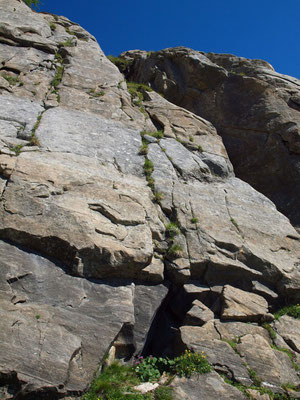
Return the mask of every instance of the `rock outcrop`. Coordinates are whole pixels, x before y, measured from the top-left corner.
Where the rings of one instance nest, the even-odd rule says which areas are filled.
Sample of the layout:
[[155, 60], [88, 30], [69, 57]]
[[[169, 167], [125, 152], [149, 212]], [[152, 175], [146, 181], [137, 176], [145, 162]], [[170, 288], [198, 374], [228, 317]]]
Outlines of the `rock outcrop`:
[[213, 123], [222, 137], [237, 176], [271, 199], [282, 212], [289, 217], [293, 224], [299, 228], [300, 224], [300, 177], [299, 173], [300, 153], [300, 81], [288, 76], [276, 73], [271, 65], [261, 60], [251, 60], [226, 54], [205, 53], [181, 47], [149, 53], [130, 51], [121, 54], [133, 62], [129, 69], [128, 79], [150, 84], [152, 88], [161, 93], [170, 101], [189, 110]]
[[[268, 196], [297, 224], [297, 192], [300, 182], [297, 170], [299, 148], [297, 80], [277, 74], [265, 62], [237, 59], [232, 56], [205, 55], [186, 49], [169, 49], [149, 55], [143, 52], [128, 52], [124, 57], [130, 61], [125, 74], [137, 80], [147, 82], [165, 97], [147, 87], [127, 83], [122, 73], [105, 56], [94, 38], [79, 26], [66, 18], [32, 11], [23, 3], [16, 0], [0, 0], [0, 267], [0, 355], [1, 399], [39, 399], [78, 398], [88, 387], [95, 373], [100, 370], [107, 354], [126, 360], [137, 354], [175, 355], [186, 349], [205, 352], [215, 371], [197, 380], [176, 379], [173, 383], [176, 398], [246, 398], [228, 382], [251, 387], [254, 381], [253, 369], [265, 388], [281, 393], [283, 384], [298, 385], [297, 367], [300, 357], [299, 322], [286, 316], [275, 322], [273, 314], [283, 303], [300, 301], [300, 236], [287, 217], [279, 212]], [[286, 190], [278, 186], [282, 172], [270, 162], [263, 174], [258, 164], [271, 152], [279, 167], [286, 159]], [[243, 97], [250, 91], [252, 105], [245, 116], [239, 107], [248, 107]], [[241, 154], [242, 143], [249, 143], [249, 149]], [[283, 349], [296, 353], [292, 361]], [[277, 332], [276, 340], [269, 335], [270, 328]], [[289, 191], [294, 186], [293, 197]]]

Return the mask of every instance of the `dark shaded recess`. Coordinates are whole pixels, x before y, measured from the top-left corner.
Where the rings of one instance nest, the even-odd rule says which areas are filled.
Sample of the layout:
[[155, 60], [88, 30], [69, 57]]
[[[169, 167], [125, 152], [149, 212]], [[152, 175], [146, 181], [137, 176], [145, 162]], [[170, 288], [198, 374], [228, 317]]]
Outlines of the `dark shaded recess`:
[[149, 117], [151, 121], [157, 130], [162, 130], [162, 131], [164, 130], [164, 126], [158, 121], [154, 118], [149, 115]]
[[177, 344], [180, 343], [179, 334], [179, 327], [184, 325], [184, 319], [188, 310], [192, 307], [192, 302], [197, 299], [201, 300], [205, 305], [211, 308], [214, 312], [219, 313], [221, 308], [220, 306], [218, 294], [210, 292], [201, 294], [193, 293], [187, 294], [183, 288], [173, 285], [171, 285], [168, 293], [157, 312], [149, 330], [145, 344], [141, 354], [143, 356], [147, 356], [151, 355], [156, 356], [170, 357], [171, 358], [180, 355], [182, 352], [182, 348]]
[[170, 304], [174, 298], [178, 291], [177, 287], [171, 286], [168, 293], [157, 312], [156, 316], [154, 318], [148, 333], [146, 341], [143, 349], [141, 353], [142, 356], [146, 356], [150, 355], [157, 356], [165, 356], [172, 357], [174, 353], [174, 341], [177, 335], [177, 331], [181, 321], [173, 315], [170, 306]]

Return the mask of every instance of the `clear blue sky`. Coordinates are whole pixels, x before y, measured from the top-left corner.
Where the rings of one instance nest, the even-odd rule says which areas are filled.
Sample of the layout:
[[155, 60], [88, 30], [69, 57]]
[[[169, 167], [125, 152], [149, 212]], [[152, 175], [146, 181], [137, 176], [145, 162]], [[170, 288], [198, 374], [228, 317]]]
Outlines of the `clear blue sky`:
[[46, 11], [65, 16], [78, 23], [96, 37], [105, 54], [119, 55], [122, 51], [133, 49], [155, 50], [182, 45], [206, 52], [229, 53], [250, 58], [259, 58], [270, 62], [278, 72], [300, 78], [300, 0], [187, 0], [183, 1], [155, 0], [150, 1], [136, 0], [92, 0], [86, 1], [80, 0], [41, 0], [40, 11]]

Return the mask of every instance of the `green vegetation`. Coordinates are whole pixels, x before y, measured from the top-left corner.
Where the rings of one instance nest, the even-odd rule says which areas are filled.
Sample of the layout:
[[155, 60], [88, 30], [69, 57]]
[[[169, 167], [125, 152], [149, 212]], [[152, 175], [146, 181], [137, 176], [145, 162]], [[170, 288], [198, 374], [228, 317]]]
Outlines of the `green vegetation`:
[[298, 304], [294, 305], [292, 305], [286, 306], [274, 313], [275, 319], [277, 319], [278, 320], [281, 316], [286, 315], [290, 316], [297, 319], [300, 319], [300, 305]]
[[18, 86], [23, 86], [23, 84], [19, 79], [17, 76], [13, 76], [6, 74], [1, 74], [2, 77], [12, 86], [14, 86], [18, 84]]
[[75, 45], [74, 41], [72, 39], [68, 39], [64, 42], [60, 42], [59, 45], [59, 46], [64, 47], [74, 47]]
[[150, 394], [143, 395], [133, 390], [134, 386], [138, 385], [140, 381], [133, 367], [121, 365], [117, 363], [114, 363], [103, 371], [98, 378], [94, 380], [90, 388], [89, 392], [82, 397], [82, 400], [97, 400], [101, 399], [110, 400], [121, 400], [125, 399], [136, 400], [147, 400], [152, 398]]
[[152, 172], [153, 172], [154, 168], [153, 162], [147, 158], [145, 160], [144, 167], [144, 171], [146, 175], [146, 177], [151, 176]]
[[17, 156], [21, 153], [21, 149], [25, 146], [21, 145], [17, 145], [13, 146], [9, 146], [9, 150], [15, 153], [16, 157]]
[[167, 382], [170, 382], [175, 375], [189, 377], [194, 374], [203, 374], [211, 371], [211, 367], [204, 354], [195, 353], [187, 351], [182, 355], [173, 359], [161, 357], [145, 357], [139, 356], [135, 361], [134, 366], [122, 365], [116, 362], [105, 369], [99, 376], [95, 378], [88, 392], [82, 398], [82, 400], [124, 400], [128, 399], [133, 400], [172, 400], [172, 387], [165, 385], [160, 385], [154, 392], [142, 394], [134, 390], [134, 386], [138, 385], [142, 382], [157, 382], [163, 373], [167, 374], [168, 378]]
[[30, 7], [34, 6], [38, 6], [39, 2], [39, 0], [23, 0], [25, 4], [29, 6]]
[[75, 31], [71, 31], [67, 26], [65, 29], [65, 30], [69, 35], [76, 36], [76, 32]]
[[261, 326], [263, 326], [263, 328], [267, 330], [271, 339], [274, 340], [276, 339], [277, 335], [273, 328], [270, 325], [270, 324], [265, 323]]
[[155, 203], [159, 203], [161, 202], [163, 198], [163, 194], [160, 192], [154, 192], [154, 196], [153, 200]]
[[146, 143], [142, 143], [141, 148], [140, 146], [139, 154], [142, 155], [147, 155], [148, 153], [148, 144]]
[[238, 353], [237, 347], [238, 341], [239, 339], [237, 338], [235, 338], [231, 340], [227, 339], [224, 339], [225, 342], [229, 344], [236, 353]]
[[95, 89], [91, 89], [87, 92], [90, 96], [90, 97], [94, 98], [101, 97], [105, 95], [105, 92], [103, 90], [99, 91], [98, 91]]
[[167, 224], [166, 229], [168, 236], [168, 237], [173, 238], [180, 233], [180, 229], [177, 224], [178, 223], [172, 222], [171, 222]]
[[194, 137], [192, 136], [190, 136], [189, 139], [190, 142], [194, 142]]
[[158, 139], [162, 139], [164, 136], [164, 132], [161, 130], [157, 130], [159, 131], [152, 132], [151, 135], [152, 136]]
[[198, 353], [191, 352], [190, 350], [186, 350], [184, 354], [174, 359], [174, 363], [172, 367], [173, 373], [180, 376], [189, 377], [194, 374], [199, 373], [197, 374], [202, 374], [207, 373], [211, 371], [211, 367], [206, 358], [204, 352]]
[[153, 162], [146, 157], [145, 156], [144, 169], [144, 170], [148, 184], [148, 185], [151, 189], [154, 194], [155, 189], [154, 186], [155, 181], [151, 176], [154, 170], [154, 167]]
[[138, 106], [141, 112], [147, 115], [142, 103], [144, 99], [144, 95], [145, 91], [149, 92], [153, 90], [148, 86], [147, 85], [133, 82], [127, 82], [128, 93], [129, 92], [130, 93], [132, 102], [134, 105]]
[[198, 151], [203, 152], [203, 149], [201, 145], [198, 145]]
[[194, 217], [193, 218], [192, 217], [190, 221], [192, 222], [190, 223], [196, 224], [198, 222], [198, 218]]
[[38, 320], [40, 319], [40, 315], [38, 314], [34, 316], [36, 317], [35, 318]]
[[56, 29], [56, 24], [52, 22], [49, 24], [51, 31], [55, 31]]
[[143, 131], [140, 133], [143, 138], [146, 135], [154, 137], [158, 139], [162, 139], [164, 136], [164, 132], [162, 130], [158, 130], [158, 131], [151, 132], [145, 131]]
[[261, 387], [262, 380], [258, 377], [256, 372], [252, 369], [248, 368], [248, 372], [251, 379], [256, 387]]
[[124, 73], [127, 69], [133, 62], [133, 61], [131, 58], [130, 60], [120, 57], [115, 57], [111, 55], [108, 55], [107, 57], [111, 62], [117, 66], [121, 73]]
[[182, 251], [182, 247], [178, 244], [173, 244], [175, 243], [171, 244], [169, 248], [168, 247], [168, 252], [167, 252], [169, 256], [174, 257], [178, 257], [180, 256]]
[[42, 114], [40, 114], [39, 116], [38, 114], [37, 120], [34, 125], [32, 129], [31, 134], [30, 140], [29, 142], [30, 146], [39, 146], [40, 144], [38, 138], [36, 136], [36, 131], [38, 128], [40, 124], [42, 116]]
[[64, 66], [60, 65], [56, 66], [56, 73], [54, 77], [51, 82], [51, 86], [53, 86], [54, 90], [55, 88], [56, 90], [61, 82], [64, 70]]
[[239, 230], [239, 228], [238, 224], [234, 218], [230, 218], [231, 223]]

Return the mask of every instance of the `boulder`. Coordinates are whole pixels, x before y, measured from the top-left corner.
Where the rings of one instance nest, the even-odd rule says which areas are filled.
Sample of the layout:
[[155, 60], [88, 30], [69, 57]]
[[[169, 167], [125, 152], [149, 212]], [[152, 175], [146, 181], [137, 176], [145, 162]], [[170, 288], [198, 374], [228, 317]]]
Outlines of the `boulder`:
[[[299, 382], [299, 378], [289, 357], [286, 353], [270, 347], [267, 341], [262, 336], [255, 334], [250, 334], [242, 337], [241, 339], [241, 343], [237, 345], [237, 349], [250, 369], [253, 371], [252, 376], [261, 381], [262, 386], [268, 387], [275, 391], [281, 392], [281, 385], [289, 383], [296, 386]], [[263, 363], [260, 361], [263, 359]]]
[[224, 382], [224, 381], [215, 371], [210, 373], [198, 376], [194, 376], [190, 379], [184, 378], [180, 378], [176, 377], [172, 382], [173, 390], [173, 396], [175, 400], [204, 400], [208, 399], [215, 400], [223, 399], [242, 400], [246, 400], [247, 398], [243, 393], [236, 388]]
[[222, 295], [223, 299], [223, 307], [221, 316], [223, 320], [229, 319], [233, 320], [246, 321], [271, 321], [275, 318], [268, 312], [268, 304], [266, 300], [262, 297], [253, 293], [249, 293], [225, 284]]

